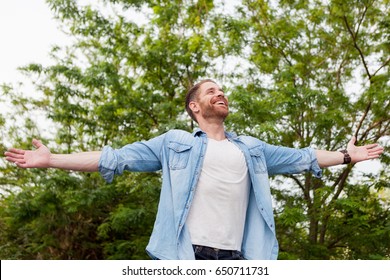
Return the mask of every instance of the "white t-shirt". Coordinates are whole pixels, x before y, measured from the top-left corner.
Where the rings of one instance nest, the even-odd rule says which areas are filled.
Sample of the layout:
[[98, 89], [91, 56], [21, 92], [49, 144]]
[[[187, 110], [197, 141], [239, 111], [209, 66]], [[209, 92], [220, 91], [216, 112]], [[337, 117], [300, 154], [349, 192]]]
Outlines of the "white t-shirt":
[[217, 141], [212, 139], [208, 139], [208, 144], [202, 169], [192, 205], [187, 220], [187, 224], [191, 237], [192, 244], [228, 250], [241, 250], [241, 246], [244, 228], [249, 195], [249, 180], [248, 171], [244, 155], [237, 146], [226, 139], [221, 141]]

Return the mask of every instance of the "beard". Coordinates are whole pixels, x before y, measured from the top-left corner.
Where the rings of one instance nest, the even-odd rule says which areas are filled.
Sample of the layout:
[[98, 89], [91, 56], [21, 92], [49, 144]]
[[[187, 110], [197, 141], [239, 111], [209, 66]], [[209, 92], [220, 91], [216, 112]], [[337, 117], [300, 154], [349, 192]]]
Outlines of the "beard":
[[202, 117], [205, 119], [220, 119], [223, 121], [225, 120], [229, 113], [229, 111], [227, 107], [211, 105], [212, 106], [208, 106], [203, 110]]

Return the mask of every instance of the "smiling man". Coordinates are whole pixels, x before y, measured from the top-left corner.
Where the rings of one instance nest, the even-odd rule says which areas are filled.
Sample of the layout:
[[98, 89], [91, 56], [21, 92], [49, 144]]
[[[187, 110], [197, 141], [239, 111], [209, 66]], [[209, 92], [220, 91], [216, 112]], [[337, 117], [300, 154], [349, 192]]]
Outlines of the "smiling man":
[[239, 136], [225, 131], [224, 121], [228, 114], [228, 101], [220, 87], [212, 80], [207, 79], [200, 82], [190, 89], [186, 97], [186, 110], [199, 126], [192, 134], [181, 130], [172, 130], [151, 140], [133, 143], [116, 150], [106, 145], [101, 151], [72, 154], [53, 154], [39, 140], [34, 140], [33, 144], [37, 149], [33, 151], [11, 148], [5, 154], [7, 160], [22, 168], [57, 168], [88, 172], [99, 171], [108, 183], [125, 171], [155, 171], [162, 170], [162, 185], [159, 205], [153, 231], [146, 250], [152, 259], [217, 259], [221, 260], [264, 259], [276, 259], [278, 254], [278, 243], [276, 237], [268, 175], [312, 172], [316, 177], [321, 177], [321, 168], [336, 165], [378, 158], [384, 149], [376, 144], [356, 147], [352, 138], [344, 152], [316, 150], [311, 148], [297, 149], [270, 145], [250, 136]]
[[[218, 127], [223, 126], [223, 122], [228, 115], [228, 102], [221, 88], [212, 80], [207, 79], [202, 81], [193, 87], [188, 93], [186, 97], [186, 109], [190, 116], [197, 122], [201, 121], [202, 125], [201, 126], [213, 123], [217, 123]], [[199, 90], [202, 86], [202, 91]], [[206, 122], [203, 120], [207, 120]]]

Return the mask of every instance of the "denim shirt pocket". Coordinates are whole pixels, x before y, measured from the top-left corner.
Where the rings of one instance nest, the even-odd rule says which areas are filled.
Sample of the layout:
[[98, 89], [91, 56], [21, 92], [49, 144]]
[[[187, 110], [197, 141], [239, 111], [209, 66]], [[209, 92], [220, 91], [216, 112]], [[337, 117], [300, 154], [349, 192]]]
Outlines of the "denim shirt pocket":
[[169, 168], [172, 170], [177, 170], [186, 168], [189, 159], [192, 146], [189, 145], [176, 142], [171, 142], [168, 144], [169, 152]]
[[264, 154], [261, 148], [261, 146], [255, 146], [257, 147], [250, 148], [249, 151], [252, 161], [255, 173], [266, 173], [267, 171]]

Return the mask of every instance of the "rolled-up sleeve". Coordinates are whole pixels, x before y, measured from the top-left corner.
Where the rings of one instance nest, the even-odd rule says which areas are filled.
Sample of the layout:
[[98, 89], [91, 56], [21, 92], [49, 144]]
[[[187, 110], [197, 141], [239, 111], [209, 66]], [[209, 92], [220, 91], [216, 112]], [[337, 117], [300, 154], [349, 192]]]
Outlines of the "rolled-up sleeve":
[[106, 182], [110, 183], [112, 182], [114, 177], [117, 164], [117, 158], [115, 155], [114, 149], [109, 146], [105, 146], [102, 151], [102, 153], [99, 162], [98, 169], [101, 175], [105, 180]]
[[102, 151], [99, 161], [98, 169], [102, 177], [108, 182], [112, 182], [115, 175], [121, 175], [126, 170], [128, 171], [145, 172], [157, 171], [161, 169], [160, 152], [163, 140], [163, 136], [159, 136], [148, 141], [136, 142], [125, 146], [119, 149], [114, 149], [109, 146], [105, 146]]
[[311, 167], [310, 169], [313, 175], [317, 178], [321, 178], [322, 176], [322, 170], [319, 165], [317, 159], [316, 155], [315, 150], [311, 148], [306, 148], [309, 150], [311, 162]]

